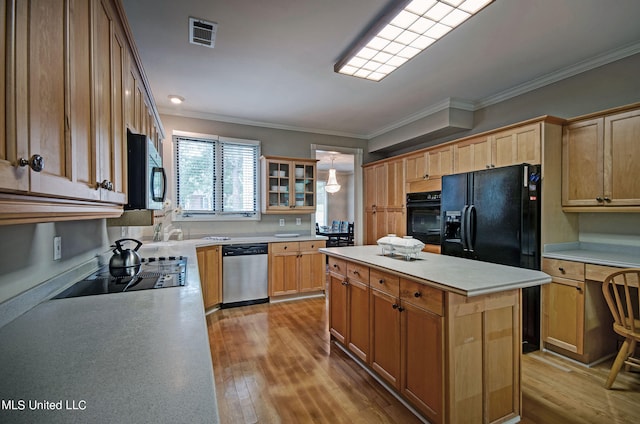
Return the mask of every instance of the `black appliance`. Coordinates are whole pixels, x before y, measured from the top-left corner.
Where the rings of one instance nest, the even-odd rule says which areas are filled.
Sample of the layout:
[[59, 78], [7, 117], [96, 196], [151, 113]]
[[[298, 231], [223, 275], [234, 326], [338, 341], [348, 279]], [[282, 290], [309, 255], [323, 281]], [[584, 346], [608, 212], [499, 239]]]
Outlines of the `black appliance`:
[[[441, 201], [442, 215], [442, 232], [441, 253], [449, 255], [524, 268], [540, 270], [540, 200], [541, 178], [539, 165], [522, 164], [467, 173], [443, 176]], [[540, 286], [523, 289], [523, 349], [526, 351], [538, 349], [540, 341]]]
[[186, 274], [187, 256], [170, 257], [158, 257], [142, 258], [139, 272], [133, 276], [113, 276], [108, 265], [102, 266], [99, 270], [68, 288], [52, 298], [57, 299], [133, 291], [181, 286], [185, 286]]
[[167, 184], [166, 174], [162, 164], [162, 160], [161, 156], [157, 151], [152, 141], [145, 134], [134, 134], [127, 130], [127, 145], [128, 201], [124, 208], [128, 210], [146, 209], [155, 210], [162, 209], [166, 194]]
[[433, 191], [431, 192], [408, 193], [406, 198], [407, 218], [407, 235], [412, 236], [426, 244], [430, 244], [441, 245], [441, 191]]

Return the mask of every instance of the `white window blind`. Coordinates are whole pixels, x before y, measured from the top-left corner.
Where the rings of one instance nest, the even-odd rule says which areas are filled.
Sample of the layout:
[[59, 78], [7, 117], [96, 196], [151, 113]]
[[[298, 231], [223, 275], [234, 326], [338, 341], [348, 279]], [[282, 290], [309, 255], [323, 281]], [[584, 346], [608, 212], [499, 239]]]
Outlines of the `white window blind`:
[[184, 217], [199, 215], [251, 217], [258, 215], [258, 172], [259, 142], [219, 137], [201, 138], [175, 136], [177, 204], [181, 206]]

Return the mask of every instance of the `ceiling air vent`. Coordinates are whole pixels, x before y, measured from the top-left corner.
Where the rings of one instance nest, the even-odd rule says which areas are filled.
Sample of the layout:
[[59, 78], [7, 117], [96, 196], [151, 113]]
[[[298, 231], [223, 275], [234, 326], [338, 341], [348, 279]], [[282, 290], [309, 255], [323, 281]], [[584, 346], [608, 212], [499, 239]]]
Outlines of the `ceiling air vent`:
[[213, 22], [210, 22], [195, 18], [189, 18], [189, 39], [190, 43], [207, 47], [214, 48], [217, 28], [217, 23]]

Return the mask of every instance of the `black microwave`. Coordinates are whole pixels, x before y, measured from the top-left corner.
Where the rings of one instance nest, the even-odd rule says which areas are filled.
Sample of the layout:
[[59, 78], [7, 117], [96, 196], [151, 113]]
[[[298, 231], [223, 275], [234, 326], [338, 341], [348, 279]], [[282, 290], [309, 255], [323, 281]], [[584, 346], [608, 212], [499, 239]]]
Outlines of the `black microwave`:
[[135, 134], [127, 131], [127, 147], [128, 199], [124, 210], [135, 210], [140, 209], [157, 210], [162, 209], [166, 195], [167, 182], [165, 170], [162, 166], [162, 159], [151, 140], [145, 134]]

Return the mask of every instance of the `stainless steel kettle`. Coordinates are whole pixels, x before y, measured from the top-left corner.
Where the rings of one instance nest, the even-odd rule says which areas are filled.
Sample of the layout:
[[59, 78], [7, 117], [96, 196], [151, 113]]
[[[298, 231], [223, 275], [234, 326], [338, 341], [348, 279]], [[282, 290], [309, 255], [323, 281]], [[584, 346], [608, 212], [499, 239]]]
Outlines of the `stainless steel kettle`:
[[[140, 270], [141, 264], [141, 258], [137, 251], [143, 243], [134, 239], [127, 238], [115, 241], [113, 252], [113, 255], [110, 260], [109, 265], [110, 274], [115, 277], [128, 277], [137, 275]], [[123, 249], [122, 244], [129, 241], [136, 243], [135, 249]]]

